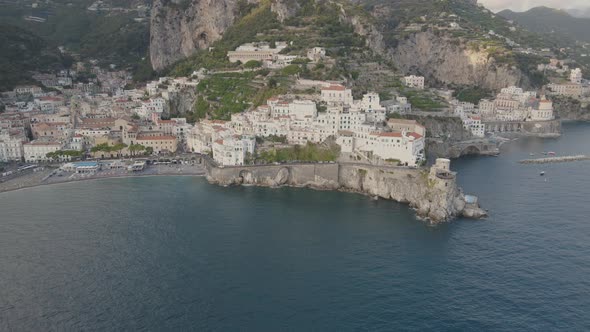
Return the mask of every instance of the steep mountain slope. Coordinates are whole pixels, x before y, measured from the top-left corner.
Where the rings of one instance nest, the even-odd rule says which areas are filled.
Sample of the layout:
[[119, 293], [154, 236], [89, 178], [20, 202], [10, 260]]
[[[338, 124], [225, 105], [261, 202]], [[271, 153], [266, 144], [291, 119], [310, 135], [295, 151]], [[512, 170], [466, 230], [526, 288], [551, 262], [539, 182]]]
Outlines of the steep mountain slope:
[[[531, 79], [529, 69], [522, 67], [523, 61], [511, 49], [516, 46], [559, 47], [559, 40], [547, 38], [514, 26], [505, 19], [478, 5], [475, 0], [241, 0], [229, 0], [216, 2], [201, 0], [156, 0], [152, 12], [151, 40], [150, 51], [152, 64], [155, 69], [161, 70], [181, 59], [197, 54], [217, 41], [223, 41], [223, 52], [240, 44], [235, 43], [254, 41], [274, 30], [284, 30], [295, 31], [304, 27], [315, 29], [314, 25], [323, 20], [311, 20], [309, 15], [322, 16], [321, 8], [336, 7], [339, 23], [351, 26], [354, 32], [363, 39], [366, 46], [384, 59], [393, 61], [402, 74], [415, 73], [424, 75], [432, 85], [478, 85], [485, 89], [494, 90], [513, 84], [525, 86], [536, 85], [543, 80]], [[226, 57], [218, 48], [214, 53], [220, 58]], [[236, 22], [243, 25], [238, 29], [231, 29]], [[251, 24], [244, 23], [249, 17], [256, 21]], [[228, 31], [232, 31], [232, 36], [223, 36]], [[203, 61], [192, 62], [202, 65]]]
[[514, 12], [510, 10], [505, 10], [497, 14], [508, 19], [513, 20], [519, 24], [532, 31], [536, 31], [542, 33], [553, 34], [571, 39], [590, 42], [590, 18], [574, 17], [565, 11], [546, 7], [536, 7], [524, 12]]
[[32, 81], [28, 72], [34, 70], [61, 69], [68, 60], [62, 57], [58, 50], [49, 46], [43, 39], [26, 30], [13, 26], [4, 24], [0, 24], [0, 59], [0, 91], [9, 90], [18, 84], [27, 83]]
[[[0, 21], [29, 31], [40, 38], [53, 47], [63, 46], [70, 52], [78, 55], [83, 59], [93, 58], [99, 60], [104, 65], [115, 64], [121, 67], [134, 65], [142, 58], [146, 56], [149, 44], [149, 24], [148, 19], [144, 18], [148, 4], [141, 0], [117, 0], [103, 1], [103, 6], [116, 6], [118, 10], [91, 10], [87, 9], [96, 1], [90, 0], [80, 0], [78, 1], [57, 1], [37, 2], [34, 9], [28, 1], [6, 1], [0, 2]], [[40, 20], [25, 20], [28, 15], [40, 18]]]

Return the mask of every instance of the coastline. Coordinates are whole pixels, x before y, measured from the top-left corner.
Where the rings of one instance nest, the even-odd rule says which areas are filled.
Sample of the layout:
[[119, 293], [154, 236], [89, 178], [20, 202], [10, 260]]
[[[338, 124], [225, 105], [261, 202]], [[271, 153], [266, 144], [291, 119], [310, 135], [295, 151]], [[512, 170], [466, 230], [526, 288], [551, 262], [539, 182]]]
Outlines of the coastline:
[[[205, 173], [189, 172], [180, 172], [176, 173], [172, 172], [161, 172], [163, 173], [143, 174], [140, 173], [136, 174], [132, 173], [126, 174], [116, 174], [112, 175], [96, 176], [77, 178], [70, 179], [66, 178], [62, 181], [56, 181], [52, 182], [40, 181], [36, 183], [32, 184], [26, 185], [10, 188], [4, 188], [3, 184], [6, 183], [0, 183], [0, 194], [26, 189], [44, 186], [48, 186], [64, 184], [68, 183], [89, 181], [98, 180], [118, 178], [149, 177], [179, 176], [190, 177], [204, 177], [207, 175]], [[25, 175], [23, 177], [11, 180], [9, 181], [15, 181], [30, 175]]]

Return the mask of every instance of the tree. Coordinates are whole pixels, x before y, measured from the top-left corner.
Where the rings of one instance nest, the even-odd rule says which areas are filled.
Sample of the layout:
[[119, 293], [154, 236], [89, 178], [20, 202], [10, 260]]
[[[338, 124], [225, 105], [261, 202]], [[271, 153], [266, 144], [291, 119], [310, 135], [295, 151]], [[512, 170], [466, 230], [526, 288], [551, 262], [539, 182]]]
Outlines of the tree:
[[287, 66], [282, 70], [283, 75], [289, 76], [298, 74], [300, 71], [300, 67], [297, 65], [292, 65], [294, 64]]
[[251, 69], [258, 68], [262, 66], [262, 63], [259, 61], [255, 60], [251, 60], [247, 62], [242, 66], [247, 69]]
[[132, 156], [133, 156], [138, 152], [145, 151], [146, 149], [146, 147], [140, 144], [131, 144], [128, 149]]
[[113, 151], [117, 151], [118, 155], [120, 155], [122, 150], [126, 148], [127, 146], [127, 144], [121, 143], [116, 143], [112, 148]]

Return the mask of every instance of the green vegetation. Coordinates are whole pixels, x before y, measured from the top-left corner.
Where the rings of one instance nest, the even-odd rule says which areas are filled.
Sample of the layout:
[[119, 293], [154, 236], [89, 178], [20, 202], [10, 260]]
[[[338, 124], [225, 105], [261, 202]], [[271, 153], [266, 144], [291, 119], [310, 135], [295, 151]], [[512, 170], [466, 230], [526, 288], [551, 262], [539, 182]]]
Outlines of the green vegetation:
[[501, 16], [515, 21], [531, 31], [535, 31], [539, 33], [550, 34], [555, 35], [559, 38], [565, 38], [569, 40], [577, 40], [590, 42], [590, 35], [587, 33], [590, 29], [590, 18], [577, 18], [572, 16], [565, 11], [546, 7], [536, 7], [524, 12], [514, 12], [510, 10], [505, 10], [497, 14]]
[[[64, 46], [68, 51], [83, 59], [97, 59], [102, 66], [113, 64], [135, 70], [146, 71], [143, 67], [138, 65], [147, 54], [149, 43], [149, 25], [147, 21], [139, 22], [135, 21], [136, 13], [90, 11], [86, 9], [93, 1], [50, 1], [52, 2], [37, 2], [37, 8], [31, 8], [30, 3], [6, 2], [0, 4], [0, 37], [2, 41], [2, 48], [5, 50], [6, 40], [21, 41], [23, 37], [34, 42], [35, 46], [27, 43], [25, 52], [29, 53], [28, 60], [15, 58], [9, 58], [9, 60], [18, 60], [9, 63], [21, 61], [30, 63], [26, 69], [45, 70], [54, 69], [56, 64], [60, 65], [66, 60], [71, 63], [72, 59], [66, 59], [57, 50], [57, 46]], [[5, 86], [30, 82], [29, 76], [26, 70], [17, 75], [18, 69], [8, 72], [4, 69], [4, 53], [0, 57], [0, 90]], [[26, 21], [22, 18], [31, 15], [46, 18], [45, 22]], [[145, 78], [150, 76], [143, 73], [136, 78]]]
[[455, 89], [453, 96], [460, 101], [465, 102], [469, 102], [474, 104], [478, 104], [481, 99], [489, 98], [493, 97], [492, 91], [491, 91], [477, 87], [463, 87]]
[[56, 70], [68, 65], [70, 60], [62, 56], [57, 49], [51, 47], [41, 38], [23, 29], [13, 26], [4, 24], [0, 24], [0, 64], [0, 91], [9, 90], [13, 89], [17, 84], [34, 83], [30, 75], [29, 71], [38, 70]]
[[110, 145], [107, 143], [103, 143], [95, 146], [91, 148], [91, 152], [95, 153], [96, 152], [108, 152], [106, 153], [115, 152], [120, 152], [127, 147], [127, 145], [123, 143], [118, 143], [114, 145]]
[[242, 44], [255, 41], [257, 33], [281, 27], [275, 16], [270, 9], [270, 1], [264, 1], [259, 7], [248, 6], [244, 5], [241, 12], [244, 16], [225, 31], [223, 38], [212, 45], [212, 50], [201, 50], [194, 55], [186, 59], [180, 61], [171, 67], [169, 73], [174, 76], [187, 76], [195, 70], [201, 68], [212, 69], [229, 68], [237, 66], [238, 64], [231, 64], [227, 58], [227, 52]]
[[210, 110], [212, 110], [211, 114], [214, 118], [219, 119], [229, 120], [232, 113], [238, 113], [247, 109], [257, 92], [257, 88], [252, 84], [252, 80], [256, 77], [256, 72], [249, 72], [245, 73], [233, 73], [217, 74], [201, 81], [197, 87], [198, 93], [207, 99], [200, 97], [196, 101], [194, 118], [202, 118]]
[[57, 150], [59, 151], [50, 152], [46, 154], [46, 157], [51, 159], [54, 160], [66, 159], [75, 158], [79, 158], [83, 156], [84, 152], [83, 151], [69, 150]]
[[421, 91], [409, 91], [405, 93], [405, 95], [412, 106], [415, 109], [423, 111], [436, 111], [441, 109], [446, 106], [437, 98], [425, 92]]
[[208, 118], [226, 120], [231, 120], [231, 114], [242, 112], [251, 107], [256, 107], [262, 105], [271, 97], [285, 93], [287, 89], [292, 83], [292, 79], [282, 76], [264, 76], [270, 73], [265, 69], [261, 70], [241, 73], [223, 73], [215, 74], [201, 81], [197, 87], [198, 96], [196, 99], [192, 112], [185, 114], [187, 121], [193, 123], [200, 119]]
[[326, 148], [319, 145], [308, 142], [306, 146], [301, 146], [297, 145], [289, 148], [275, 149], [264, 151], [259, 154], [257, 159], [263, 160], [268, 163], [276, 162], [295, 161], [316, 162], [323, 161], [321, 162], [334, 161], [338, 158], [340, 153], [339, 149], [335, 147]]
[[547, 63], [547, 60], [541, 57], [532, 55], [521, 54], [517, 54], [516, 59], [518, 66], [529, 79], [532, 86], [537, 88], [541, 87], [549, 82], [543, 73], [538, 71], [537, 68], [539, 64]]
[[272, 142], [286, 144], [287, 142], [287, 137], [285, 136], [281, 136], [271, 135], [267, 137], [263, 137], [257, 136], [256, 138], [256, 142], [257, 144], [261, 144], [265, 142]]
[[146, 151], [147, 149], [146, 147], [140, 144], [131, 144], [130, 146], [129, 144], [128, 150], [131, 154], [133, 156], [137, 155], [137, 153]]
[[253, 60], [251, 60], [249, 61], [243, 65], [244, 68], [249, 69], [259, 68], [262, 67], [262, 63], [259, 61]]

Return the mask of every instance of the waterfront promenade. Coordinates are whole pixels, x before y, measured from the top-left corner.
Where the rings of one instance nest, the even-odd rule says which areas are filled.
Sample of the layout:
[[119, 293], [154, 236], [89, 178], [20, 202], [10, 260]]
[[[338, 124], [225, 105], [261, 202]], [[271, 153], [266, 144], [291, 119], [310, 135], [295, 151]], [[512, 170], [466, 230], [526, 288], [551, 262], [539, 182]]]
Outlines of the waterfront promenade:
[[158, 176], [169, 176], [173, 175], [194, 176], [206, 176], [206, 171], [202, 164], [162, 164], [158, 165], [148, 165], [144, 170], [131, 172], [125, 169], [101, 170], [91, 174], [78, 174], [71, 172], [66, 172], [57, 168], [46, 167], [41, 171], [13, 178], [7, 181], [0, 183], [0, 192], [4, 192], [37, 186], [88, 180], [123, 177]]

